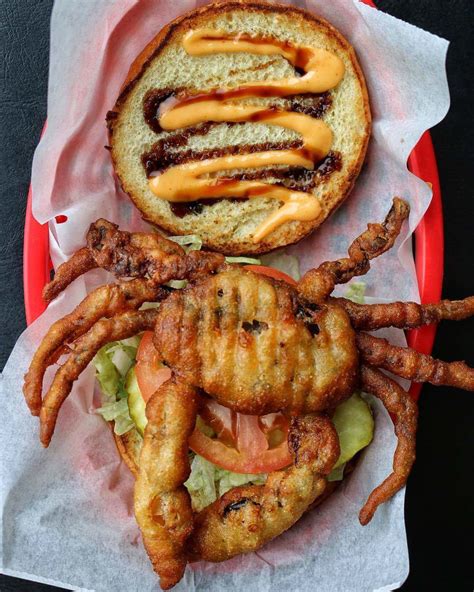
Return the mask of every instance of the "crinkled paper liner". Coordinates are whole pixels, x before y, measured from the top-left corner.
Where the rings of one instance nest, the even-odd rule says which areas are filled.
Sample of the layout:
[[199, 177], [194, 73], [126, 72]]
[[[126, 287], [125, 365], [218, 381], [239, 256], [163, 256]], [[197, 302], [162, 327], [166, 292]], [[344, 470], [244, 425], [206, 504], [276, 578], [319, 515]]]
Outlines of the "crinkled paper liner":
[[[3, 573], [80, 590], [143, 592], [160, 590], [141, 543], [132, 508], [133, 479], [119, 459], [109, 429], [93, 411], [94, 376], [91, 368], [84, 372], [62, 410], [50, 449], [44, 451], [38, 443], [38, 421], [29, 415], [21, 395], [22, 378], [35, 347], [52, 322], [72, 309], [91, 288], [110, 279], [104, 272], [94, 271], [73, 283], [19, 339], [4, 370], [0, 384], [4, 419], [0, 436]], [[35, 154], [32, 179], [34, 216], [41, 222], [49, 221], [52, 259], [57, 266], [83, 244], [87, 226], [100, 215], [131, 229], [144, 228], [144, 223], [117, 186], [108, 153], [102, 148], [107, 142], [104, 117], [113, 104], [131, 61], [164, 24], [195, 5], [195, 1], [56, 0], [52, 18], [50, 74], [48, 98], [48, 126]], [[369, 294], [391, 299], [418, 299], [410, 237], [426, 209], [431, 197], [429, 188], [406, 170], [406, 159], [422, 133], [442, 119], [450, 105], [445, 70], [446, 41], [368, 7], [348, 0], [310, 1], [296, 3], [325, 17], [344, 33], [356, 49], [368, 82], [374, 122], [367, 163], [348, 202], [317, 232], [289, 250], [299, 256], [303, 271], [323, 261], [344, 255], [351, 240], [371, 221], [382, 220], [395, 193], [408, 200], [412, 209], [409, 226], [393, 250], [375, 262], [366, 278]], [[375, 400], [376, 433], [373, 444], [365, 451], [355, 471], [323, 505], [303, 518], [297, 525], [256, 553], [218, 564], [199, 563], [189, 567], [176, 590], [203, 591], [240, 590], [259, 591], [290, 588], [295, 591], [365, 591], [394, 589], [404, 581], [409, 569], [403, 513], [404, 491], [380, 508], [369, 526], [361, 527], [356, 516], [370, 491], [390, 473], [395, 441], [391, 419]], [[55, 224], [54, 216], [65, 213], [68, 222]], [[389, 333], [393, 341], [404, 342], [400, 331]]]

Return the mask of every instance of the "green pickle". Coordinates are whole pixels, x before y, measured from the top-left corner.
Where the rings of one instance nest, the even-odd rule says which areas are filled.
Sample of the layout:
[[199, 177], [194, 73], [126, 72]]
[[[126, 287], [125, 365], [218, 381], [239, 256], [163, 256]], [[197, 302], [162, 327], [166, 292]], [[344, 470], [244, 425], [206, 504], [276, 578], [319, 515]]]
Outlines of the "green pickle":
[[128, 403], [130, 416], [140, 434], [143, 436], [147, 421], [145, 410], [146, 405], [141, 394], [136, 376], [135, 368], [133, 367], [128, 371], [125, 382], [125, 389], [128, 394]]
[[354, 393], [348, 400], [340, 404], [336, 409], [332, 419], [338, 433], [340, 444], [340, 455], [332, 472], [329, 476], [329, 481], [342, 479], [343, 473], [342, 469], [346, 462], [352, 458], [355, 454], [370, 444], [372, 440], [374, 432], [374, 420], [369, 406], [359, 393]]

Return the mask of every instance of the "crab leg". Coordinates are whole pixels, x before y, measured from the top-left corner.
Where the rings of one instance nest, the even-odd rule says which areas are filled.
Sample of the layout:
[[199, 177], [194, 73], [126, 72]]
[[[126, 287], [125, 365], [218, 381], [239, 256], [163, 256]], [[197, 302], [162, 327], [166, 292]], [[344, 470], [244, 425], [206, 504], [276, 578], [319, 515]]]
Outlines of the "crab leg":
[[103, 317], [110, 317], [120, 312], [138, 308], [143, 302], [164, 299], [169, 293], [163, 289], [155, 287], [145, 280], [137, 279], [132, 281], [102, 286], [92, 292], [69, 314], [55, 322], [49, 329], [35, 353], [25, 377], [23, 390], [25, 399], [32, 414], [38, 416], [41, 406], [41, 395], [43, 379], [47, 367], [53, 363], [63, 349], [65, 343], [71, 342], [88, 331], [93, 324]]
[[205, 273], [216, 271], [226, 262], [221, 254], [200, 251], [186, 254], [182, 247], [157, 233], [131, 233], [119, 230], [117, 225], [100, 218], [91, 225], [87, 235], [87, 247], [76, 252], [71, 259], [59, 267], [54, 278], [45, 288], [43, 294], [46, 300], [51, 301], [72, 281], [88, 270], [99, 267], [113, 273], [118, 277], [131, 277], [144, 278], [152, 281], [156, 284], [163, 284], [173, 279], [191, 279]]
[[127, 338], [135, 335], [145, 330], [152, 330], [158, 313], [157, 308], [140, 311], [129, 311], [118, 314], [110, 319], [104, 319], [96, 322], [90, 330], [75, 341], [70, 347], [71, 353], [66, 361], [55, 374], [53, 381], [42, 403], [40, 414], [40, 440], [44, 447], [48, 446], [54, 431], [59, 410], [72, 389], [73, 383], [92, 360], [100, 348], [109, 342]]
[[438, 303], [421, 305], [413, 302], [398, 302], [379, 304], [358, 304], [344, 298], [332, 299], [343, 307], [349, 315], [352, 325], [355, 329], [369, 331], [387, 327], [395, 327], [403, 329], [411, 329], [445, 320], [462, 320], [474, 315], [474, 297], [472, 296], [463, 300], [457, 301], [444, 300]]
[[377, 370], [368, 366], [361, 366], [361, 381], [363, 389], [380, 399], [387, 410], [392, 416], [398, 442], [393, 461], [393, 471], [369, 496], [359, 514], [360, 523], [365, 526], [372, 518], [378, 506], [385, 502], [405, 485], [415, 459], [415, 441], [417, 425], [418, 410], [417, 406], [408, 393], [401, 388], [396, 382]]
[[98, 266], [113, 273], [118, 277], [137, 277], [149, 279], [156, 284], [163, 284], [171, 280], [191, 279], [200, 275], [215, 271], [225, 264], [225, 256], [215, 253], [200, 251], [192, 251], [186, 254], [182, 247], [157, 233], [131, 233], [119, 230], [118, 226], [100, 218], [90, 227], [87, 237], [87, 244]]
[[339, 442], [337, 433], [330, 419], [322, 415], [307, 415], [292, 418], [288, 441], [294, 464], [287, 469], [270, 473], [265, 484], [248, 486], [236, 487], [209, 506], [205, 508], [196, 516], [194, 532], [189, 541], [191, 560], [202, 559], [215, 562], [224, 561], [238, 554], [256, 550], [292, 526], [316, 499], [324, 492], [326, 485], [326, 477], [332, 469], [339, 456]]
[[316, 269], [308, 271], [302, 278], [298, 284], [298, 292], [310, 302], [317, 303], [323, 302], [332, 292], [337, 284], [348, 283], [353, 277], [366, 274], [370, 268], [370, 260], [379, 256], [391, 248], [400, 232], [402, 224], [409, 214], [409, 205], [399, 198], [394, 198], [392, 207], [382, 224], [368, 224], [367, 230], [354, 240], [348, 249], [349, 258], [340, 259], [336, 261], [323, 263]]
[[418, 382], [430, 382], [431, 384], [452, 386], [474, 392], [474, 370], [461, 361], [449, 362], [438, 360], [409, 348], [405, 348], [392, 345], [386, 340], [362, 332], [356, 334], [356, 342], [363, 362], [374, 366], [382, 368], [404, 378]]
[[54, 279], [45, 286], [42, 293], [43, 299], [49, 302], [55, 298], [73, 281], [85, 273], [98, 267], [91, 253], [87, 247], [79, 249], [67, 262], [60, 265], [56, 271]]
[[196, 390], [184, 383], [172, 378], [159, 388], [147, 403], [146, 410], [148, 421], [145, 431], [142, 451], [140, 456], [139, 471], [134, 490], [134, 503], [135, 515], [142, 534], [144, 544], [153, 566], [160, 578], [161, 589], [169, 589], [180, 580], [184, 572], [187, 561], [184, 545], [193, 528], [193, 516], [189, 494], [183, 484], [190, 472], [188, 445], [188, 440], [195, 426], [198, 396]]

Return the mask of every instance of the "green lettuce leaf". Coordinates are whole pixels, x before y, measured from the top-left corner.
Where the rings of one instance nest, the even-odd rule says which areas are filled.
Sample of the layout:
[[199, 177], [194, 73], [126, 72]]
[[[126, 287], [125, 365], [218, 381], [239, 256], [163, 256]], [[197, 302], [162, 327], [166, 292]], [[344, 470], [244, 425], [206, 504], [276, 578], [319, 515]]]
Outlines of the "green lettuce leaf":
[[200, 236], [196, 235], [185, 235], [181, 236], [171, 236], [167, 238], [183, 247], [186, 252], [197, 250], [201, 250], [203, 242]]
[[345, 297], [351, 300], [356, 303], [360, 304], [364, 304], [365, 298], [366, 284], [363, 282], [352, 282], [348, 287], [345, 293]]
[[232, 256], [229, 256], [225, 257], [226, 262], [231, 263], [238, 264], [259, 265], [261, 263], [260, 259], [248, 257]]
[[121, 377], [120, 373], [112, 362], [111, 358], [108, 354], [109, 345], [106, 345], [99, 350], [93, 360], [94, 365], [96, 369], [96, 377], [100, 385], [102, 394], [102, 402], [115, 402], [119, 386], [120, 377]]
[[231, 472], [216, 466], [202, 457], [196, 454], [191, 463], [191, 472], [189, 478], [184, 484], [190, 494], [193, 508], [195, 511], [199, 511], [213, 502], [227, 491], [236, 486], [251, 484], [261, 484], [265, 483], [267, 475], [240, 474]]
[[121, 435], [131, 430], [135, 425], [130, 417], [129, 412], [128, 403], [125, 397], [114, 403], [107, 403], [95, 411], [102, 416], [107, 421], [114, 421], [114, 431], [117, 435]]
[[218, 491], [219, 497], [234, 487], [250, 484], [257, 485], [264, 484], [268, 475], [264, 474], [244, 474], [236, 473], [217, 467], [216, 468], [216, 474], [218, 486]]
[[131, 430], [135, 426], [129, 414], [127, 398], [128, 394], [125, 388], [125, 379], [128, 372], [135, 363], [137, 349], [140, 341], [139, 336], [128, 339], [110, 343], [101, 348], [93, 359], [93, 363], [96, 369], [96, 377], [100, 385], [102, 405], [95, 411], [107, 421], [114, 421], [114, 433], [121, 435]]
[[146, 310], [155, 308], [159, 308], [160, 304], [159, 302], [145, 302], [140, 306], [139, 310]]
[[297, 257], [289, 255], [282, 251], [277, 251], [261, 256], [261, 261], [262, 265], [270, 266], [285, 273], [297, 281], [300, 279], [301, 275], [299, 265], [299, 261]]

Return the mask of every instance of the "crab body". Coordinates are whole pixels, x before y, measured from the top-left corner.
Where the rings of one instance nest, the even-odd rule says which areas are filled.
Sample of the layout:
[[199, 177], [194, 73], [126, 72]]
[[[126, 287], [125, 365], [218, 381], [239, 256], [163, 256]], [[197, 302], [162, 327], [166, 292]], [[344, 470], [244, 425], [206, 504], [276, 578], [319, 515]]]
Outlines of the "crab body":
[[161, 304], [155, 325], [154, 342], [164, 361], [182, 380], [203, 390], [222, 404], [242, 413], [258, 415], [281, 411], [294, 415], [331, 409], [354, 392], [358, 379], [358, 358], [354, 330], [344, 309], [336, 303], [309, 303], [300, 298], [296, 289], [283, 283], [237, 267], [230, 267], [173, 294]]

